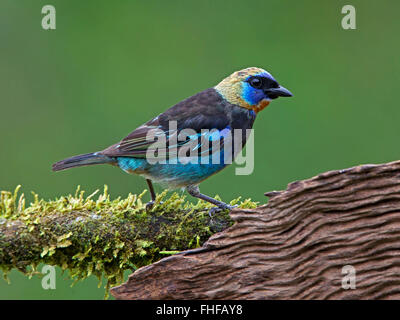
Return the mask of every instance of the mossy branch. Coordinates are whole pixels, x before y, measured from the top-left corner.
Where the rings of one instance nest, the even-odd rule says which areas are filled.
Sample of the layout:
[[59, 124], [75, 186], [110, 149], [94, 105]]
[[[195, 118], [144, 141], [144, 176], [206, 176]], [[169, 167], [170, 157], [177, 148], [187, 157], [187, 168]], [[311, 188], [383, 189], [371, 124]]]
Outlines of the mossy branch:
[[[39, 200], [38, 194], [34, 194], [34, 201], [26, 209], [24, 193], [18, 197], [19, 185], [14, 192], [1, 191], [0, 208], [0, 268], [6, 276], [11, 269], [15, 268], [29, 275], [35, 273], [37, 266], [41, 263], [59, 266], [64, 270], [69, 270], [71, 277], [77, 280], [83, 279], [93, 274], [100, 279], [104, 276], [107, 280], [106, 289], [122, 282], [124, 270], [135, 270], [139, 267], [153, 263], [166, 255], [201, 246], [212, 234], [222, 231], [232, 224], [228, 212], [221, 212], [214, 215], [211, 222], [207, 210], [212, 206], [201, 201], [194, 205], [185, 200], [184, 196], [174, 193], [166, 200], [167, 191], [158, 195], [156, 203], [150, 211], [146, 211], [142, 197], [145, 192], [139, 195], [129, 194], [127, 198], [111, 200], [106, 185], [103, 193], [94, 200], [98, 190], [86, 198], [79, 187], [74, 195], [64, 196], [52, 201]], [[239, 204], [242, 208], [251, 208], [257, 205], [247, 199]], [[239, 203], [238, 199], [231, 202], [231, 204]]]

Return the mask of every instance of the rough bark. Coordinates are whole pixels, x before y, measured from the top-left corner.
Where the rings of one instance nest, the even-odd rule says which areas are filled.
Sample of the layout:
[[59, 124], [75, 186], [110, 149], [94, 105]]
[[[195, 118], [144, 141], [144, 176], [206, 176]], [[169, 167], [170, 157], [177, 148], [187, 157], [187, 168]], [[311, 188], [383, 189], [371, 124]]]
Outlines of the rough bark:
[[[235, 222], [233, 226], [212, 236], [201, 248], [185, 251], [139, 269], [133, 273], [125, 284], [111, 289], [111, 294], [117, 299], [400, 299], [400, 161], [379, 165], [364, 165], [344, 170], [327, 172], [310, 179], [291, 183], [285, 191], [265, 193], [270, 199], [268, 204], [254, 209], [235, 209], [230, 213]], [[341, 284], [352, 284], [343, 272], [346, 265], [354, 266], [356, 289], [344, 289]]]

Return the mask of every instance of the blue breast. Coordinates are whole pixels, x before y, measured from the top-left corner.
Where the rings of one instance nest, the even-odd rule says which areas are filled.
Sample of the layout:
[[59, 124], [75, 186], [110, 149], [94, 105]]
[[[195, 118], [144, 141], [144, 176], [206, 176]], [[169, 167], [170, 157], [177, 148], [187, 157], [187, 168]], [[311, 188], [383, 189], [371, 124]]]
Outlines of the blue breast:
[[[228, 138], [231, 133], [231, 127], [229, 126], [220, 131], [208, 131], [190, 136], [188, 136], [189, 140], [195, 142], [193, 159], [197, 160], [196, 164], [192, 162], [183, 163], [181, 159], [169, 160], [164, 161], [164, 163], [154, 162], [149, 163], [145, 158], [121, 157], [117, 158], [119, 167], [129, 173], [137, 174], [163, 184], [170, 188], [181, 187], [198, 183], [210, 176], [219, 171], [232, 162], [232, 158], [224, 157], [224, 150], [228, 156], [232, 153], [232, 147], [231, 143], [217, 144], [218, 149], [213, 153], [213, 142]], [[202, 144], [208, 140], [210, 142], [205, 146], [207, 150], [202, 150]], [[201, 137], [204, 139], [199, 139]]]
[[164, 163], [149, 164], [146, 159], [127, 157], [117, 157], [118, 163], [120, 168], [129, 173], [134, 173], [148, 178], [172, 188], [183, 187], [189, 185], [198, 183], [217, 172], [221, 170], [226, 166], [223, 162], [218, 164], [214, 164], [210, 161], [208, 164], [204, 163], [196, 163], [198, 164], [190, 163], [184, 164], [179, 162], [175, 163]]

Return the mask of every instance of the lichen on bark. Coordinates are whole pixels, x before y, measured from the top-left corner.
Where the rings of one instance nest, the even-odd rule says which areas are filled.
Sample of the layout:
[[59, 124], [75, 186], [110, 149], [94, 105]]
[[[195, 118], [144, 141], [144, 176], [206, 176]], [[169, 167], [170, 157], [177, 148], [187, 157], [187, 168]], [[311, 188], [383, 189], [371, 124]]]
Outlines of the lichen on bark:
[[[124, 270], [135, 270], [140, 267], [157, 261], [166, 255], [201, 246], [210, 236], [231, 226], [232, 222], [227, 211], [216, 213], [211, 220], [208, 211], [211, 205], [202, 201], [192, 205], [182, 194], [174, 193], [167, 198], [167, 190], [158, 195], [154, 207], [150, 210], [146, 210], [142, 197], [145, 192], [139, 195], [130, 194], [124, 199], [119, 198], [111, 200], [106, 185], [102, 194], [97, 196], [98, 190], [87, 197], [84, 196], [85, 192], [78, 187], [74, 195], [62, 196], [54, 200], [46, 201], [34, 193], [34, 201], [26, 208], [24, 194], [19, 195], [19, 185], [14, 192], [1, 191], [0, 206], [0, 267], [6, 278], [8, 272], [15, 268], [30, 276], [35, 273], [38, 265], [42, 263], [58, 266], [64, 271], [68, 270], [71, 277], [77, 281], [94, 274], [101, 281], [102, 277], [107, 278], [106, 289], [123, 281]], [[254, 208], [257, 204], [249, 200], [243, 201], [237, 199], [230, 202], [232, 205], [237, 204], [242, 208]]]

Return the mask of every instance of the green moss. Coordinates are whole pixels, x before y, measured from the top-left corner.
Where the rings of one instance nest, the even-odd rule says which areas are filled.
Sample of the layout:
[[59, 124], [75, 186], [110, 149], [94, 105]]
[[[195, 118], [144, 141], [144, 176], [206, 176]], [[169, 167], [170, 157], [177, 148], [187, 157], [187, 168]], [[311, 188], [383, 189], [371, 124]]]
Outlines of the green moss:
[[[166, 256], [201, 246], [212, 234], [224, 230], [232, 224], [228, 212], [215, 213], [211, 221], [207, 211], [213, 206], [203, 201], [199, 201], [195, 204], [188, 202], [183, 195], [176, 193], [167, 198], [167, 190], [158, 195], [154, 207], [147, 212], [142, 198], [145, 192], [139, 195], [130, 194], [124, 199], [119, 198], [111, 200], [106, 185], [101, 195], [98, 190], [87, 197], [84, 196], [85, 192], [78, 187], [74, 195], [62, 196], [55, 200], [45, 201], [33, 192], [34, 201], [26, 208], [24, 194], [19, 195], [20, 185], [13, 192], [1, 191], [0, 202], [0, 267], [6, 278], [9, 271], [14, 268], [30, 276], [37, 274], [36, 267], [41, 263], [60, 266], [64, 271], [68, 270], [71, 277], [78, 281], [95, 274], [100, 282], [103, 276], [107, 279], [106, 290], [123, 282], [123, 274], [125, 270], [135, 270], [142, 266], [150, 264]], [[229, 203], [244, 208], [254, 208], [257, 204], [249, 200], [242, 201], [235, 199]]]

